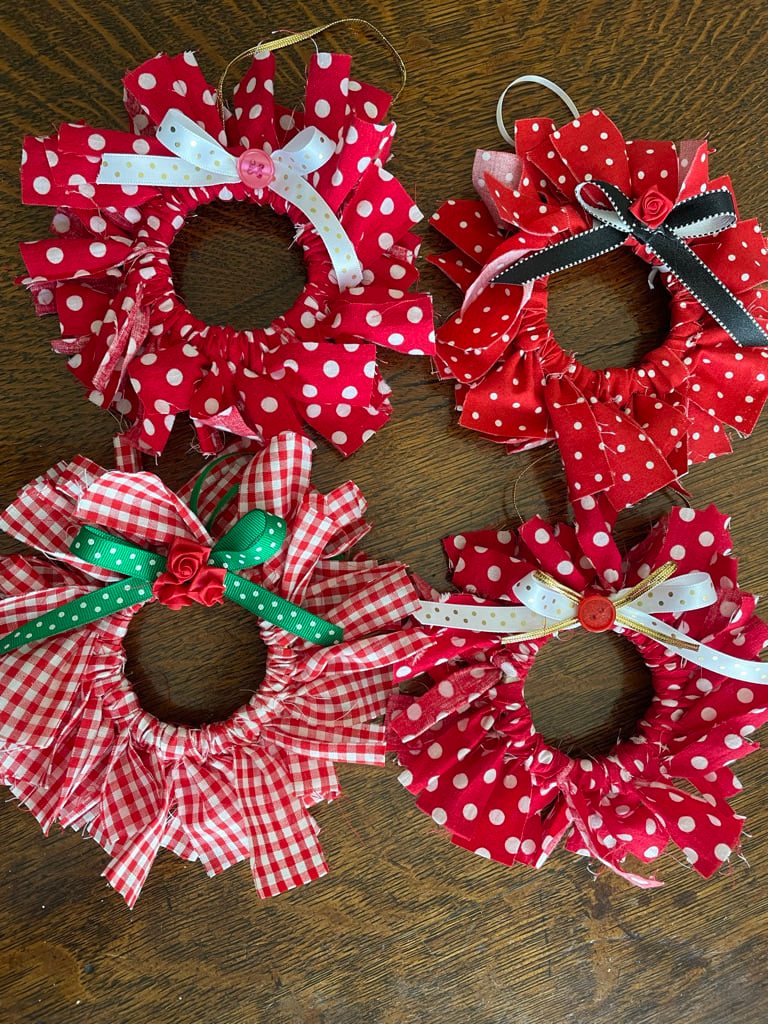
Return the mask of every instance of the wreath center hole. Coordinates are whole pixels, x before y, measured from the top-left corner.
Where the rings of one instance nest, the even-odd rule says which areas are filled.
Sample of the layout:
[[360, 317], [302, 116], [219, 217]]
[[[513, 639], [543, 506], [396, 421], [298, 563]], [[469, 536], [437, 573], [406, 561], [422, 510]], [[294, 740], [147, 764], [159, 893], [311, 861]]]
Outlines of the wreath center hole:
[[259, 633], [259, 620], [244, 609], [230, 602], [208, 608], [198, 604], [176, 611], [154, 601], [140, 610], [133, 620], [124, 641], [127, 657], [125, 672], [143, 708], [163, 722], [195, 727], [225, 719], [248, 702], [264, 678], [267, 652]]
[[552, 276], [549, 281], [548, 296], [548, 319], [556, 339], [566, 351], [574, 351], [579, 361], [596, 370], [614, 367], [629, 367], [637, 364], [663, 341], [669, 329], [669, 295], [657, 277], [653, 290], [648, 285], [649, 267], [625, 246], [600, 257]]
[[550, 744], [572, 757], [606, 755], [619, 739], [626, 739], [635, 733], [637, 723], [643, 716], [651, 701], [653, 693], [649, 670], [632, 644], [612, 633], [589, 634], [584, 629], [560, 634], [567, 639], [553, 638], [539, 653], [526, 681], [526, 697], [536, 728]]
[[189, 216], [177, 235], [171, 248], [171, 270], [176, 291], [191, 313], [206, 323], [231, 326], [239, 331], [267, 326], [277, 317], [292, 307], [304, 289], [307, 280], [302, 247], [293, 243], [294, 227], [289, 218], [275, 214], [269, 207], [246, 202], [218, 202], [200, 207]]

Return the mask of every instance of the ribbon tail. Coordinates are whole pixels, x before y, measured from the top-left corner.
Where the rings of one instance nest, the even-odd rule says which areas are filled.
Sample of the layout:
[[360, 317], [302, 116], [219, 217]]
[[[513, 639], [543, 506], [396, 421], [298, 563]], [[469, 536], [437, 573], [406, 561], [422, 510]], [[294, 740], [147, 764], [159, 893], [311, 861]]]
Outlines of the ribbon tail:
[[700, 642], [695, 649], [691, 649], [691, 638], [668, 624], [632, 606], [625, 606], [621, 613], [632, 628], [669, 648], [686, 660], [717, 674], [732, 679], [759, 685], [768, 685], [768, 663], [744, 660], [714, 649]]
[[433, 602], [421, 601], [413, 616], [417, 622], [428, 626], [486, 632], [500, 635], [523, 634], [544, 629], [554, 632], [559, 626], [561, 620], [572, 616], [573, 608], [572, 602], [564, 612], [559, 607], [548, 617], [523, 606], [508, 605], [472, 604], [457, 602]]
[[309, 183], [284, 163], [280, 163], [277, 168], [278, 174], [268, 187], [301, 211], [315, 228], [328, 252], [340, 290], [357, 285], [362, 279], [362, 268], [354, 247], [340, 222], [331, 208]]
[[666, 266], [670, 275], [693, 295], [727, 334], [740, 345], [751, 347], [768, 345], [768, 335], [749, 312], [741, 301], [737, 298], [681, 238], [664, 231], [655, 231], [645, 244]]
[[343, 630], [338, 626], [325, 620], [254, 583], [247, 580], [232, 572], [227, 572], [225, 579], [225, 594], [228, 599], [240, 605], [253, 614], [278, 627], [312, 644], [329, 645], [337, 643], [343, 638]]
[[127, 578], [84, 595], [78, 600], [65, 604], [27, 622], [16, 630], [0, 638], [0, 655], [30, 644], [38, 643], [74, 629], [79, 629], [88, 624], [147, 601], [152, 597], [151, 585], [141, 580]]
[[[219, 185], [236, 183], [241, 179], [234, 171], [222, 173], [213, 172], [179, 157], [154, 155], [150, 156], [111, 152], [103, 154], [100, 168], [96, 180], [97, 184], [112, 184], [126, 186], [189, 187], [210, 187]], [[231, 156], [222, 150], [225, 155], [231, 160]]]
[[496, 276], [492, 281], [502, 283], [527, 284], [551, 274], [588, 261], [620, 247], [626, 239], [626, 233], [607, 225], [600, 225], [555, 243], [522, 258]]

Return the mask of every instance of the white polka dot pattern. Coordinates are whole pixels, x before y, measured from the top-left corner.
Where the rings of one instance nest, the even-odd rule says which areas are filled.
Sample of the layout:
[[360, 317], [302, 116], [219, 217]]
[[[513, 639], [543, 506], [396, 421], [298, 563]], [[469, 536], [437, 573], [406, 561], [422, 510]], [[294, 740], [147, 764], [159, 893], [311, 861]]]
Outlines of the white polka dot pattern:
[[[537, 517], [516, 530], [484, 530], [449, 538], [445, 543], [458, 593], [445, 598], [440, 606], [482, 616], [517, 601], [516, 592], [531, 572], [540, 570], [575, 592], [618, 594], [641, 583], [670, 559], [672, 548], [683, 548], [678, 573], [711, 577], [715, 598], [708, 605], [681, 612], [672, 606], [684, 593], [673, 579], [643, 597], [644, 606], [663, 600], [658, 620], [692, 641], [702, 641], [723, 660], [723, 669], [704, 669], [692, 663], [687, 652], [667, 648], [628, 628], [621, 631], [649, 665], [654, 697], [631, 736], [618, 740], [607, 756], [571, 758], [537, 731], [525, 698], [525, 680], [546, 638], [500, 643], [500, 636], [461, 622], [427, 629], [432, 646], [408, 665], [404, 677], [425, 676], [434, 684], [419, 698], [401, 693], [391, 699], [388, 720], [389, 745], [405, 771], [400, 781], [417, 796], [418, 807], [447, 829], [454, 843], [500, 862], [541, 866], [562, 841], [568, 850], [598, 859], [632, 884], [647, 887], [660, 883], [626, 868], [628, 854], [646, 863], [656, 860], [670, 843], [679, 847], [694, 870], [707, 878], [737, 849], [744, 821], [727, 803], [741, 789], [730, 763], [758, 749], [751, 733], [768, 720], [768, 689], [729, 676], [730, 656], [764, 672], [758, 656], [768, 644], [768, 627], [754, 616], [755, 598], [739, 589], [726, 518], [716, 509], [675, 509], [623, 558], [596, 501], [589, 497], [578, 531], [565, 522], [553, 527]], [[594, 544], [599, 531], [608, 538]]]
[[[190, 413], [204, 454], [219, 450], [225, 431], [264, 441], [286, 430], [303, 431], [306, 423], [348, 455], [368, 440], [391, 415], [390, 389], [376, 368], [378, 345], [415, 355], [432, 355], [435, 343], [431, 302], [426, 294], [408, 292], [418, 279], [415, 262], [419, 241], [411, 229], [421, 215], [397, 179], [384, 168], [392, 145], [395, 123], [383, 123], [390, 97], [350, 77], [350, 57], [337, 54], [316, 55], [309, 63], [304, 111], [282, 108], [274, 98], [275, 56], [259, 54], [234, 90], [232, 114], [223, 125], [212, 88], [204, 79], [192, 54], [158, 56], [126, 75], [126, 100], [135, 135], [66, 123], [52, 137], [25, 139], [22, 190], [24, 201], [56, 208], [50, 240], [23, 244], [28, 286], [39, 312], [57, 313], [62, 335], [55, 343], [95, 404], [113, 409], [132, 425], [127, 436], [142, 452], [161, 453], [179, 413]], [[307, 285], [294, 306], [265, 328], [244, 331], [203, 323], [192, 315], [176, 293], [169, 266], [169, 249], [190, 212], [215, 200], [264, 204], [293, 220], [307, 266]], [[342, 292], [321, 237], [297, 208], [269, 188], [255, 193], [240, 182], [192, 188], [96, 183], [104, 153], [152, 161], [169, 154], [153, 133], [171, 107], [178, 110], [235, 157], [250, 147], [270, 154], [286, 148], [302, 129], [316, 129], [333, 143], [333, 156], [306, 179], [339, 222], [363, 265], [360, 285]], [[328, 378], [322, 367], [336, 363], [339, 373]], [[73, 157], [78, 156], [78, 173], [71, 174]]]
[[[448, 200], [431, 221], [454, 244], [454, 250], [429, 258], [466, 292], [464, 307], [438, 330], [436, 364], [442, 379], [454, 379], [461, 423], [516, 452], [553, 439], [560, 446], [571, 500], [604, 494], [614, 509], [622, 509], [679, 480], [691, 465], [730, 451], [727, 426], [744, 436], [752, 431], [768, 394], [767, 347], [740, 348], [693, 298], [661, 269], [658, 276], [670, 291], [670, 320], [675, 325], [668, 338], [636, 367], [591, 370], [559, 345], [546, 319], [548, 280], [524, 286], [488, 283], [501, 270], [545, 244], [562, 240], [590, 226], [575, 196], [576, 187], [593, 179], [608, 181], [640, 204], [670, 204], [697, 195], [709, 185], [707, 144], [627, 142], [607, 115], [597, 109], [557, 129], [549, 119], [521, 120], [515, 125], [516, 153], [478, 151], [472, 176], [480, 200]], [[713, 238], [690, 240], [691, 250], [765, 328], [768, 320], [762, 283], [768, 276], [768, 244], [756, 222], [743, 220]], [[632, 250], [645, 262], [657, 262], [636, 242]]]

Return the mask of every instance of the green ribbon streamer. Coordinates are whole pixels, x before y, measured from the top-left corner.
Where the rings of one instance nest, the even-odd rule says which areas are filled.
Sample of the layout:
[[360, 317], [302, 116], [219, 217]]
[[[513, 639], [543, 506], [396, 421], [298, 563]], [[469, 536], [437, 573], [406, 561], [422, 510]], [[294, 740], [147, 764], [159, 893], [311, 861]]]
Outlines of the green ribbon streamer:
[[[75, 629], [151, 599], [153, 582], [166, 570], [166, 558], [158, 553], [146, 550], [94, 527], [86, 526], [80, 529], [70, 547], [71, 553], [80, 559], [127, 577], [39, 616], [0, 640], [0, 652], [4, 653], [36, 641]], [[246, 513], [213, 547], [208, 564], [225, 569], [224, 596], [253, 614], [303, 639], [325, 646], [338, 642], [343, 638], [343, 629], [239, 576], [238, 571], [267, 561], [282, 547], [286, 534], [286, 522], [281, 518], [259, 509]], [[196, 510], [198, 490], [190, 504]], [[220, 503], [212, 519], [224, 506]], [[234, 496], [236, 487], [226, 497]]]

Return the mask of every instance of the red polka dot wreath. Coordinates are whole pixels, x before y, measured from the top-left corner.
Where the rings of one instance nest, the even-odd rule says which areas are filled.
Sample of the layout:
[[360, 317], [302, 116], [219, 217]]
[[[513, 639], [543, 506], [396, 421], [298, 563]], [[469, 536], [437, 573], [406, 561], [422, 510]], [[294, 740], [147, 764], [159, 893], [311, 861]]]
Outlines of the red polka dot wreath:
[[[126, 74], [124, 81], [129, 133], [70, 123], [50, 137], [25, 139], [21, 174], [23, 202], [56, 207], [51, 239], [21, 244], [29, 276], [21, 279], [32, 293], [38, 314], [56, 313], [62, 329], [52, 348], [68, 356], [70, 366], [96, 404], [110, 407], [133, 423], [128, 439], [145, 453], [161, 453], [178, 412], [189, 411], [204, 453], [219, 449], [224, 431], [261, 440], [308, 424], [346, 455], [360, 447], [391, 415], [390, 390], [377, 369], [376, 346], [413, 354], [434, 353], [430, 297], [406, 291], [419, 279], [414, 265], [420, 242], [411, 229], [422, 215], [402, 186], [385, 168], [395, 130], [394, 122], [384, 123], [390, 95], [350, 77], [350, 56], [317, 52], [308, 67], [304, 111], [290, 110], [274, 102], [274, 55], [260, 51], [234, 91], [232, 109], [220, 112], [215, 91], [204, 79], [193, 54], [159, 55]], [[294, 306], [267, 327], [243, 331], [202, 322], [189, 311], [177, 293], [170, 273], [169, 249], [189, 214], [215, 199], [267, 205], [292, 220], [306, 260], [307, 284]], [[182, 121], [194, 152], [210, 149], [211, 173], [176, 163], [161, 139], [169, 117]], [[314, 163], [302, 163], [296, 135], [308, 132], [324, 152]], [[355, 270], [342, 288], [334, 264], [341, 246]], [[297, 172], [289, 200], [281, 191], [285, 161]], [[215, 183], [220, 161], [237, 166], [234, 177]], [[200, 172], [202, 184], [190, 187], [191, 171]], [[162, 184], [167, 176], [178, 178], [179, 184]], [[332, 242], [325, 229], [335, 223]], [[143, 184], [154, 174], [158, 184]]]
[[[743, 821], [727, 803], [742, 788], [729, 764], [759, 748], [749, 736], [768, 719], [768, 669], [757, 658], [768, 642], [768, 627], [754, 615], [755, 597], [739, 589], [726, 518], [713, 505], [706, 510], [674, 509], [623, 559], [592, 498], [587, 499], [591, 527], [552, 526], [536, 517], [515, 532], [486, 530], [448, 538], [445, 544], [458, 593], [422, 605], [419, 621], [441, 627], [427, 630], [432, 645], [396, 671], [400, 679], [426, 673], [431, 686], [420, 698], [398, 693], [390, 703], [388, 741], [404, 770], [400, 781], [418, 797], [418, 806], [448, 831], [454, 843], [494, 860], [541, 867], [561, 841], [573, 853], [594, 857], [636, 885], [661, 884], [632, 872], [625, 864], [629, 855], [649, 864], [671, 843], [681, 848], [688, 862], [703, 876], [709, 876], [737, 849]], [[635, 646], [650, 670], [654, 697], [631, 737], [618, 741], [607, 756], [571, 758], [540, 735], [525, 700], [525, 681], [538, 653], [556, 629], [580, 626], [596, 631], [615, 628]], [[544, 614], [532, 618], [548, 623], [548, 629], [531, 628], [532, 593]], [[557, 625], [569, 612], [556, 606], [574, 591], [570, 622]], [[509, 632], [509, 618], [518, 623], [505, 644], [499, 626]]]
[[[403, 565], [379, 564], [359, 554], [339, 560], [367, 531], [364, 499], [352, 482], [324, 495], [309, 485], [312, 443], [296, 435], [282, 434], [255, 457], [244, 453], [213, 466], [202, 488], [185, 487], [177, 496], [152, 474], [105, 470], [84, 457], [60, 464], [24, 489], [0, 519], [3, 530], [42, 554], [16, 554], [0, 559], [0, 779], [48, 832], [54, 823], [88, 832], [112, 857], [103, 875], [132, 907], [161, 847], [215, 874], [249, 858], [258, 895], [266, 897], [320, 877], [327, 869], [309, 806], [340, 795], [334, 762], [384, 764], [384, 728], [371, 720], [382, 714], [395, 663], [415, 653], [419, 641], [399, 624], [417, 607], [416, 595]], [[258, 629], [268, 651], [265, 678], [250, 700], [228, 719], [193, 729], [162, 722], [142, 708], [126, 674], [123, 640], [135, 613], [150, 599], [177, 609], [191, 603], [218, 604], [224, 595], [259, 615]], [[244, 546], [233, 542], [256, 509], [265, 510], [267, 524], [284, 521], [284, 543], [280, 547], [265, 529], [267, 557], [231, 572], [205, 562], [224, 540], [235, 549], [216, 564], [242, 564]], [[160, 558], [165, 567], [149, 589], [136, 558], [147, 568]], [[321, 646], [314, 635], [321, 625], [338, 638]], [[268, 605], [247, 605], [246, 590]]]
[[[438, 329], [436, 361], [441, 378], [455, 378], [460, 423], [517, 452], [554, 440], [560, 448], [571, 498], [605, 494], [612, 508], [621, 509], [670, 484], [678, 484], [690, 465], [730, 451], [726, 425], [745, 436], [752, 432], [768, 392], [765, 339], [768, 314], [761, 284], [766, 278], [766, 244], [757, 221], [737, 218], [729, 178], [710, 179], [706, 142], [626, 141], [614, 123], [598, 109], [559, 128], [545, 117], [515, 122], [515, 153], [478, 151], [472, 176], [481, 200], [448, 200], [431, 221], [457, 248], [429, 258], [466, 292], [463, 308]], [[547, 320], [549, 277], [534, 275], [578, 263], [623, 244], [652, 267], [670, 294], [670, 329], [665, 341], [634, 367], [593, 370], [559, 344]], [[713, 305], [717, 320], [674, 275], [684, 266], [690, 279], [700, 278], [739, 323], [743, 346], [721, 325], [729, 323]], [[693, 226], [673, 227], [697, 203], [719, 210], [705, 220], [712, 237], [697, 237], [705, 218]], [[585, 244], [606, 234], [610, 241], [585, 253]], [[674, 272], [657, 256], [668, 251]], [[609, 224], [625, 224], [620, 232]]]

